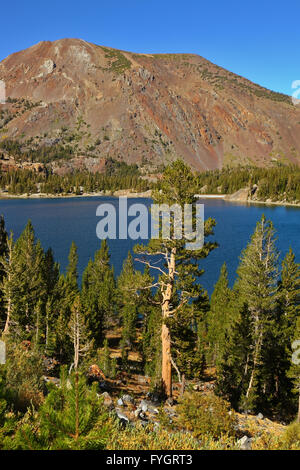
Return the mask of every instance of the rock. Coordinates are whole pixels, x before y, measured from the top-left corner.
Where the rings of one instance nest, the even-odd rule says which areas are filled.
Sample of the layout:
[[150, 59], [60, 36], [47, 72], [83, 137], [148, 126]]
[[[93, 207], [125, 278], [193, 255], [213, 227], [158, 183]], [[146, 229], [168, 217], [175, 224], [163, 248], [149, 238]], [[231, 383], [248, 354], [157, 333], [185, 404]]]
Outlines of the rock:
[[171, 397], [170, 397], [166, 400], [166, 404], [169, 406], [173, 406], [175, 404], [175, 400]]
[[119, 419], [121, 423], [121, 424], [126, 425], [130, 423], [128, 422], [130, 422], [128, 417], [120, 411], [121, 410], [116, 409], [116, 414]]
[[156, 404], [146, 400], [142, 400], [139, 406], [139, 407], [144, 413], [147, 412], [148, 412], [152, 414], [158, 414], [159, 412], [156, 407], [155, 405]]
[[139, 416], [140, 419], [144, 421], [147, 421], [147, 417], [145, 413], [142, 411], [140, 411]]
[[126, 395], [123, 395], [121, 399], [122, 399], [123, 403], [123, 404], [127, 405], [130, 404], [134, 405], [134, 401], [133, 397], [132, 397], [128, 394], [124, 394]]
[[100, 395], [100, 398], [101, 396], [104, 400], [103, 403], [105, 407], [112, 408], [113, 406], [113, 401], [111, 397], [108, 392], [105, 392]]
[[257, 416], [257, 418], [262, 420], [263, 418], [264, 420], [264, 417], [262, 413], [258, 413]]
[[240, 450], [251, 450], [251, 438], [245, 435], [240, 439], [238, 440], [237, 444]]
[[229, 195], [226, 195], [225, 200], [234, 201], [247, 202], [249, 194], [249, 188], [242, 188], [240, 189], [234, 193]]
[[142, 400], [140, 404], [140, 407], [143, 412], [147, 412], [148, 410], [148, 403], [144, 400]]
[[148, 392], [147, 394], [147, 398], [152, 401], [152, 402], [156, 404], [160, 402], [161, 400], [161, 399], [160, 395], [154, 392]]
[[173, 409], [167, 408], [165, 406], [164, 410], [166, 414], [168, 414], [169, 417], [173, 417], [176, 416], [176, 413]]

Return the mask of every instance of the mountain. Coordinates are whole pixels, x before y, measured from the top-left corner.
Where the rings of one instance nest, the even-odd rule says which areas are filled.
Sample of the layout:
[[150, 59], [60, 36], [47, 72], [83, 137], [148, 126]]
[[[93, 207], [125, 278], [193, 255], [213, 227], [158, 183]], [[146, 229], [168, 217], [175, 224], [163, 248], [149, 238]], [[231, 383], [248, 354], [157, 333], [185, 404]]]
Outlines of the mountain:
[[0, 78], [6, 85], [7, 104], [0, 104], [0, 131], [2, 158], [7, 159], [12, 156], [19, 160], [50, 163], [57, 168], [87, 167], [92, 171], [101, 170], [108, 157], [151, 167], [181, 157], [193, 167], [200, 170], [219, 168], [223, 166], [250, 163], [263, 166], [276, 162], [300, 164], [300, 107], [294, 105], [290, 97], [266, 89], [226, 70], [197, 55], [189, 54], [138, 54], [96, 45], [80, 39], [63, 39], [52, 42], [43, 41], [25, 50], [10, 55], [0, 63]]

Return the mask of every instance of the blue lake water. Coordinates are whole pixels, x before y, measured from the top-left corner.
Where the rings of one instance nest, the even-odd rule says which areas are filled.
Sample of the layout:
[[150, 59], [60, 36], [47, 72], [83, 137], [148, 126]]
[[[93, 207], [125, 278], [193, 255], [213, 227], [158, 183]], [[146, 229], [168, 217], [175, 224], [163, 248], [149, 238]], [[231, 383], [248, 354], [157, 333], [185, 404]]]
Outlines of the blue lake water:
[[[49, 199], [14, 199], [0, 200], [0, 214], [4, 215], [7, 229], [13, 231], [15, 238], [19, 236], [30, 218], [37, 236], [41, 241], [44, 248], [52, 247], [56, 260], [60, 263], [62, 271], [66, 268], [70, 242], [75, 241], [78, 248], [79, 260], [79, 269], [80, 275], [89, 260], [100, 246], [100, 241], [96, 235], [96, 226], [99, 220], [96, 214], [96, 209], [100, 203], [111, 202], [118, 210], [118, 199], [106, 197], [93, 197], [89, 198]], [[297, 261], [300, 262], [300, 209], [291, 207], [255, 205], [244, 205], [236, 203], [231, 203], [218, 199], [206, 199], [200, 202], [205, 203], [205, 218], [210, 216], [216, 219], [217, 223], [214, 239], [221, 245], [200, 263], [206, 271], [202, 278], [202, 285], [211, 293], [214, 285], [218, 278], [220, 269], [224, 261], [227, 263], [231, 285], [234, 282], [239, 255], [247, 243], [255, 227], [256, 223], [264, 212], [266, 217], [272, 220], [277, 232], [277, 246], [283, 258], [291, 245], [295, 253]], [[116, 275], [120, 272], [122, 264], [128, 253], [137, 242], [133, 240], [109, 240], [111, 259]], [[143, 203], [150, 207], [151, 199], [128, 199], [128, 206], [135, 203]]]

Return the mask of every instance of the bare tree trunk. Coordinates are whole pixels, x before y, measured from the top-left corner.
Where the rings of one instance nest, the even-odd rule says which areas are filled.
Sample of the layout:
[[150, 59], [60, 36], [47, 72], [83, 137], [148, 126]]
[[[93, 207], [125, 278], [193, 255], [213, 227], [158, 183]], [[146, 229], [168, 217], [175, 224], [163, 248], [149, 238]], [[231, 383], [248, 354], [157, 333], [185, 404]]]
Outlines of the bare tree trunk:
[[49, 317], [48, 312], [47, 310], [46, 320], [46, 324], [45, 341], [45, 352], [49, 351], [48, 350], [49, 333]]
[[8, 334], [9, 330], [10, 319], [11, 315], [11, 297], [9, 297], [7, 305], [7, 312], [6, 321], [3, 333], [6, 334]]
[[162, 380], [165, 392], [169, 398], [172, 394], [172, 378], [171, 355], [171, 341], [169, 328], [164, 324], [162, 326], [162, 333], [161, 337], [162, 341]]
[[171, 346], [171, 339], [170, 332], [168, 327], [164, 321], [169, 317], [170, 313], [170, 303], [173, 291], [173, 285], [175, 270], [175, 260], [176, 248], [172, 248], [170, 258], [168, 262], [169, 277], [169, 281], [163, 293], [162, 312], [163, 320], [161, 336], [162, 346], [162, 382], [167, 396], [170, 397], [172, 396], [172, 369]]
[[76, 370], [75, 377], [75, 440], [77, 440], [79, 436], [79, 406], [78, 387], [78, 373]]
[[185, 374], [182, 374], [181, 390], [181, 395], [183, 395], [185, 391], [185, 387], [186, 383], [185, 378]]
[[36, 346], [38, 345], [39, 337], [39, 323], [40, 317], [39, 312], [40, 314], [39, 307], [40, 306], [35, 307], [37, 308], [37, 312], [36, 327]]
[[246, 393], [246, 397], [248, 398], [252, 389], [254, 381], [254, 379], [257, 367], [259, 362], [259, 358], [261, 350], [262, 342], [262, 330], [259, 334], [259, 336], [256, 341], [254, 355], [253, 362], [253, 366], [247, 391]]

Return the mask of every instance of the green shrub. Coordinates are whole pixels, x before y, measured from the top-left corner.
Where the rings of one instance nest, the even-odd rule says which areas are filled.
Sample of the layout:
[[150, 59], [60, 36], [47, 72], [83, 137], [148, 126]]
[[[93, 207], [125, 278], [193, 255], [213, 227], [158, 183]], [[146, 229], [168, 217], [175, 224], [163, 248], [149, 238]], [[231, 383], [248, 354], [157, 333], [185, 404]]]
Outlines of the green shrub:
[[234, 436], [235, 432], [235, 427], [236, 421], [234, 413], [230, 408], [229, 403], [211, 393], [203, 395], [195, 392], [193, 393], [185, 393], [179, 402], [178, 408], [179, 418], [178, 422], [181, 426], [190, 431], [195, 438], [207, 435], [216, 439], [224, 435], [230, 436]]
[[8, 396], [14, 403], [16, 410], [26, 411], [27, 407], [31, 405], [38, 406], [43, 402], [43, 387], [44, 389], [43, 375], [44, 371], [43, 360], [39, 351], [34, 349], [25, 342], [13, 346], [9, 344], [8, 351], [8, 357], [6, 365], [5, 388]]
[[283, 434], [281, 439], [282, 441], [282, 445], [281, 447], [286, 450], [300, 450], [300, 423], [294, 422], [288, 426]]

